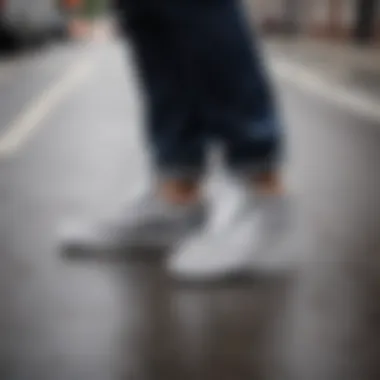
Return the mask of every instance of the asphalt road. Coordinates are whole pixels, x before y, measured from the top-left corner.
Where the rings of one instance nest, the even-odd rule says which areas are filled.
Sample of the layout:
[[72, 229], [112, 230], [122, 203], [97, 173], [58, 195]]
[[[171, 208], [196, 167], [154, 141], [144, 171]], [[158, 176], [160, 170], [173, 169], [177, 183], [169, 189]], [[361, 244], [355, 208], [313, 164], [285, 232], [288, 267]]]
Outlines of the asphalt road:
[[[277, 368], [274, 356], [267, 354], [264, 331], [273, 332], [270, 322], [277, 317], [285, 322], [286, 310], [291, 309], [290, 327], [284, 327], [286, 352], [293, 354], [286, 358], [295, 379], [375, 379], [376, 357], [376, 324], [368, 322], [376, 315], [376, 286], [380, 199], [378, 164], [380, 160], [380, 129], [378, 123], [342, 105], [281, 80], [276, 82], [289, 139], [290, 153], [286, 168], [286, 178], [298, 197], [303, 228], [313, 237], [302, 259], [302, 269], [291, 287], [278, 279], [204, 289], [178, 287], [167, 278], [161, 263], [98, 261], [72, 262], [60, 256], [57, 235], [61, 223], [68, 218], [95, 217], [117, 210], [130, 192], [149, 178], [148, 161], [141, 147], [141, 111], [135, 76], [128, 59], [117, 43], [104, 42], [86, 46], [55, 47], [32, 58], [24, 57], [11, 66], [5, 62], [0, 68], [0, 373], [2, 379], [17, 380], [191, 379], [224, 380], [267, 379], [262, 364]], [[221, 200], [229, 194], [224, 181], [219, 179], [211, 184]], [[295, 289], [294, 305], [284, 309], [284, 289]]]

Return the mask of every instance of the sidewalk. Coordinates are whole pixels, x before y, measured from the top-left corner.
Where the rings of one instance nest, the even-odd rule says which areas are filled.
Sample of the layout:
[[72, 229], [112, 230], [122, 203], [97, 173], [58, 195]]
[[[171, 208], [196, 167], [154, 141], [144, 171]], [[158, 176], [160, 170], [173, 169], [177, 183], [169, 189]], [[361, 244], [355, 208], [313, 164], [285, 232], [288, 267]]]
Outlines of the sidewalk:
[[299, 69], [304, 72], [306, 70], [323, 81], [345, 87], [349, 91], [372, 99], [380, 103], [380, 49], [373, 46], [365, 47], [322, 41], [301, 37], [285, 38], [287, 37], [278, 38], [268, 37], [264, 39], [264, 44], [271, 62], [275, 64], [283, 64], [293, 66], [295, 70]]

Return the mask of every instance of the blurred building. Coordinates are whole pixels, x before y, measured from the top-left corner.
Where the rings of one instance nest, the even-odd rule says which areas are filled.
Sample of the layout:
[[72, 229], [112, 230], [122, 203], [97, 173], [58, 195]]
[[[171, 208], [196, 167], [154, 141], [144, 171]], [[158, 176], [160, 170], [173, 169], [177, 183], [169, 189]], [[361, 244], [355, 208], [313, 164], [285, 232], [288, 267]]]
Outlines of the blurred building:
[[260, 28], [265, 32], [270, 33], [311, 35], [318, 38], [335, 39], [342, 39], [350, 41], [359, 41], [369, 43], [380, 43], [380, 0], [247, 0], [250, 11]]

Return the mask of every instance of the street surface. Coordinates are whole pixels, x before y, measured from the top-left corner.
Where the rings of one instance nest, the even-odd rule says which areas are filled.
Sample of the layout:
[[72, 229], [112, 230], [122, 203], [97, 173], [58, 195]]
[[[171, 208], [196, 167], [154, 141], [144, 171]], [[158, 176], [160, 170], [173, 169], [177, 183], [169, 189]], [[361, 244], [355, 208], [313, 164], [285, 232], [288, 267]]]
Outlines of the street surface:
[[[0, 64], [0, 378], [12, 380], [73, 380], [154, 379], [239, 380], [266, 379], [261, 367], [267, 357], [260, 344], [273, 316], [280, 316], [285, 283], [276, 279], [204, 289], [178, 287], [168, 279], [160, 263], [110, 261], [71, 261], [60, 254], [58, 236], [59, 226], [69, 218], [98, 217], [117, 210], [127, 197], [149, 178], [148, 160], [142, 148], [142, 110], [129, 54], [115, 40], [68, 46], [55, 46], [33, 57], [24, 57]], [[318, 289], [321, 298], [336, 297], [325, 310], [325, 319], [340, 320], [357, 312], [352, 310], [357, 294], [353, 285], [351, 302], [337, 302], [347, 295], [334, 274], [338, 272], [350, 285], [358, 277], [342, 269], [343, 262], [358, 263], [364, 268], [360, 278], [364, 283], [377, 265], [380, 200], [379, 166], [380, 158], [380, 121], [358, 112], [320, 93], [314, 94], [310, 86], [294, 85], [295, 78], [275, 80], [287, 130], [290, 152], [286, 166], [286, 180], [297, 195], [305, 229], [314, 239], [300, 260], [308, 269], [302, 272], [297, 289]], [[339, 347], [328, 345], [331, 355], [318, 355], [304, 371], [325, 367], [321, 380], [350, 378], [329, 375], [340, 372]], [[334, 340], [334, 329], [321, 341], [307, 335], [305, 342], [296, 327], [295, 335], [305, 363], [317, 352], [325, 350], [328, 339]], [[338, 339], [349, 343], [353, 333], [357, 337], [359, 319], [352, 318]], [[212, 185], [223, 203], [227, 204], [226, 182], [217, 178]], [[307, 318], [308, 296], [300, 292], [298, 318]], [[360, 306], [363, 316], [378, 298], [367, 294], [367, 303]], [[345, 375], [354, 373], [354, 369], [345, 367]], [[361, 352], [367, 351], [362, 341]]]

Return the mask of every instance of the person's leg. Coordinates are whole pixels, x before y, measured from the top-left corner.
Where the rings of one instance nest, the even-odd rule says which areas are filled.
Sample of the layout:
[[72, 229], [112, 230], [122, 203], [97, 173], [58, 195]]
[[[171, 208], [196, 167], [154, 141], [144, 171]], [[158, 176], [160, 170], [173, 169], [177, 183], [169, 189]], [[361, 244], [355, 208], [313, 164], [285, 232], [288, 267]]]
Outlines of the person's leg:
[[222, 142], [225, 152], [225, 160], [231, 171], [243, 180], [246, 186], [248, 197], [241, 214], [231, 225], [227, 224], [224, 231], [217, 231], [212, 237], [207, 230], [201, 237], [195, 237], [189, 244], [184, 244], [170, 262], [170, 267], [175, 274], [190, 277], [216, 277], [249, 268], [248, 261], [255, 261], [259, 252], [272, 260], [287, 227], [289, 219], [289, 205], [285, 196], [279, 172], [279, 168], [283, 142], [282, 131], [271, 90], [262, 62], [259, 48], [241, 13], [240, 4], [234, 0], [221, 0], [217, 2], [211, 0], [207, 2], [193, 1], [194, 7], [198, 7], [198, 15], [194, 21], [194, 33], [203, 35], [198, 51], [204, 83], [203, 102], [208, 106], [203, 115], [212, 126], [213, 135]]
[[204, 130], [197, 117], [196, 102], [198, 94], [195, 90], [196, 78], [191, 50], [182, 30], [182, 6], [173, 6], [170, 0], [163, 0], [158, 3], [150, 0], [142, 0], [128, 5], [123, 21], [123, 27], [126, 36], [132, 45], [146, 107], [146, 134], [153, 165], [160, 185], [171, 194], [173, 190], [186, 196], [191, 190], [195, 191], [204, 169], [205, 155], [205, 141]]
[[226, 161], [233, 172], [246, 177], [251, 176], [264, 183], [268, 173], [277, 171], [282, 141], [281, 136], [282, 131], [274, 102], [272, 91], [263, 62], [262, 55], [253, 31], [247, 24], [238, 0], [222, 0], [217, 4], [210, 6], [208, 12], [204, 12], [199, 18], [197, 28], [203, 28], [202, 52], [202, 71], [207, 103], [211, 105], [208, 109], [209, 115], [209, 121], [213, 126], [214, 135], [220, 139], [226, 151]]

